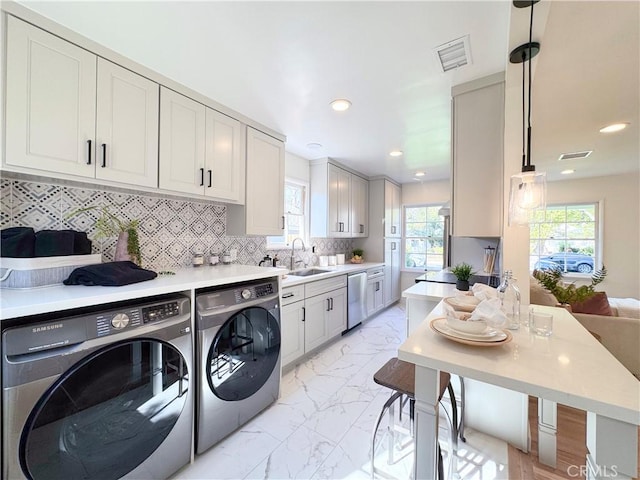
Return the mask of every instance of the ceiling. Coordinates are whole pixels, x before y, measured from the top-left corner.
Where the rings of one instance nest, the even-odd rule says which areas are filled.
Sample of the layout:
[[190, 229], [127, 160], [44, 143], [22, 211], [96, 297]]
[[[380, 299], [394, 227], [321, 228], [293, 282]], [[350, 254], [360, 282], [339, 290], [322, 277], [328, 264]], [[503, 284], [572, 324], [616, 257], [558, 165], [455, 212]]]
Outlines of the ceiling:
[[[167, 1], [117, 2], [25, 2], [21, 3], [103, 45], [287, 136], [287, 151], [307, 159], [331, 157], [367, 175], [387, 175], [402, 183], [413, 182], [416, 171], [425, 171], [424, 181], [449, 178], [451, 121], [450, 87], [507, 69], [509, 44], [521, 33], [520, 44], [527, 40], [528, 9], [516, 10], [509, 1], [503, 1], [319, 2], [171, 2]], [[594, 153], [576, 167], [576, 175], [599, 175], [616, 170], [638, 169], [638, 2], [565, 2], [553, 1], [549, 9], [548, 21], [533, 32], [545, 31], [535, 70], [532, 122], [534, 126], [533, 161], [540, 171], [548, 167], [550, 178], [559, 177], [556, 156], [565, 151], [593, 149]], [[473, 63], [446, 73], [441, 71], [433, 48], [468, 34]], [[590, 133], [613, 121], [630, 121], [632, 128], [609, 137]], [[345, 112], [332, 112], [329, 103], [336, 98], [348, 98], [353, 106]], [[388, 153], [397, 148], [405, 153], [400, 157], [393, 158]], [[520, 21], [510, 20], [510, 14], [520, 15]], [[310, 143], [322, 144], [321, 148], [309, 148]]]

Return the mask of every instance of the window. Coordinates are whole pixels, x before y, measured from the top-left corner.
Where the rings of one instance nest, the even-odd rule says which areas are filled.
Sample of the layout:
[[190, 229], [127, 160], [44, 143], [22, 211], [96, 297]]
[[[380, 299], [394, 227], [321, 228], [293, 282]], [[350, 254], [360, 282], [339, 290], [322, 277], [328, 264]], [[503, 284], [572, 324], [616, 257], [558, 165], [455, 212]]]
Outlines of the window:
[[308, 240], [308, 231], [309, 227], [308, 212], [308, 185], [303, 182], [291, 179], [285, 179], [284, 196], [285, 229], [283, 236], [267, 236], [267, 248], [272, 248], [277, 249], [289, 247], [294, 238], [299, 237], [306, 241]]
[[580, 274], [591, 274], [596, 266], [596, 255], [599, 250], [598, 202], [597, 203], [579, 204], [555, 205], [547, 206], [546, 211], [538, 212], [530, 224], [530, 269], [544, 269], [559, 268], [564, 272], [574, 272]]
[[408, 269], [425, 270], [439, 270], [443, 268], [444, 260], [444, 219], [437, 214], [442, 205], [421, 205], [404, 207], [404, 267]]

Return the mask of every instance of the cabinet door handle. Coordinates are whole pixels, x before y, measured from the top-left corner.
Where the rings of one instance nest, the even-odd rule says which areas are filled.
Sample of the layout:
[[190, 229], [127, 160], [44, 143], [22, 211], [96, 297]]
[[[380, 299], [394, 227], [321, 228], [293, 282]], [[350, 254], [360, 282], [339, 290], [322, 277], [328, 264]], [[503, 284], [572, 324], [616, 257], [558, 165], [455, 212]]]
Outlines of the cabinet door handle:
[[343, 222], [339, 222], [339, 230], [340, 232], [344, 232], [344, 224]]
[[208, 188], [211, 188], [212, 186], [212, 170], [208, 170]]
[[330, 298], [327, 298], [327, 307], [326, 311], [330, 311]]
[[103, 143], [102, 146], [102, 168], [105, 168], [106, 166], [106, 144]]
[[302, 307], [302, 322], [305, 322], [306, 320], [306, 308], [304, 307]]
[[333, 310], [334, 306], [333, 297], [330, 298], [331, 310]]
[[391, 250], [393, 250], [391, 251], [396, 250], [396, 244], [395, 242], [391, 242]]
[[392, 234], [396, 234], [396, 226], [391, 226], [391, 232]]
[[204, 186], [204, 168], [200, 168], [200, 186]]
[[288, 298], [290, 298], [294, 296], [294, 294], [292, 293], [285, 293], [287, 294], [283, 294], [282, 297], [283, 299]]
[[376, 291], [379, 291], [380, 289], [380, 282], [376, 282]]
[[364, 225], [362, 224], [360, 224], [360, 233], [364, 233]]
[[87, 165], [91, 165], [92, 161], [92, 142], [91, 140], [87, 140], [88, 150], [87, 162], [86, 163]]
[[284, 215], [280, 218], [282, 218], [282, 227], [281, 227], [283, 231], [285, 228], [285, 217]]

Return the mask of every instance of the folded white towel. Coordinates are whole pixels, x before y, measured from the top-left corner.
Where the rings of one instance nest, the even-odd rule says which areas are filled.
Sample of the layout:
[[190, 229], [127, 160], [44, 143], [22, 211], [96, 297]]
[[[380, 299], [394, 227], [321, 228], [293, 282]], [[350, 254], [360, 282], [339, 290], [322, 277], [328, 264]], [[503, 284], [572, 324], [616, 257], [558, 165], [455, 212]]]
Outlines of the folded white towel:
[[480, 283], [476, 283], [470, 288], [474, 295], [476, 297], [480, 300], [485, 300], [493, 298], [497, 298], [497, 291], [496, 289], [485, 284]]
[[501, 301], [497, 297], [484, 300], [480, 302], [473, 312], [470, 321], [477, 320], [484, 320], [491, 326], [501, 328], [505, 326], [507, 322], [507, 318], [501, 307]]

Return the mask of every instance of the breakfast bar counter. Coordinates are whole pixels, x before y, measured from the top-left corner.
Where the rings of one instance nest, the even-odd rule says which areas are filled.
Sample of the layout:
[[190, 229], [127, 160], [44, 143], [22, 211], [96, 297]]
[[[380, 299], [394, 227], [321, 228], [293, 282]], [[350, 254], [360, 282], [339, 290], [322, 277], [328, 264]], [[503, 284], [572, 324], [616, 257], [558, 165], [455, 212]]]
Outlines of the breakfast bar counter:
[[[553, 334], [549, 337], [537, 336], [524, 327], [514, 333], [511, 342], [491, 347], [472, 346], [453, 342], [430, 329], [430, 321], [441, 315], [441, 303], [415, 330], [399, 349], [399, 358], [416, 364], [415, 390], [416, 394], [416, 453], [416, 478], [425, 479], [436, 478], [437, 401], [439, 370], [444, 371], [534, 396], [549, 402], [555, 402], [587, 411], [587, 478], [602, 478], [616, 470], [618, 479], [635, 477], [637, 472], [638, 426], [640, 422], [640, 382], [621, 364], [565, 309], [550, 307], [535, 308], [553, 314]], [[528, 314], [523, 307], [523, 316]]]

